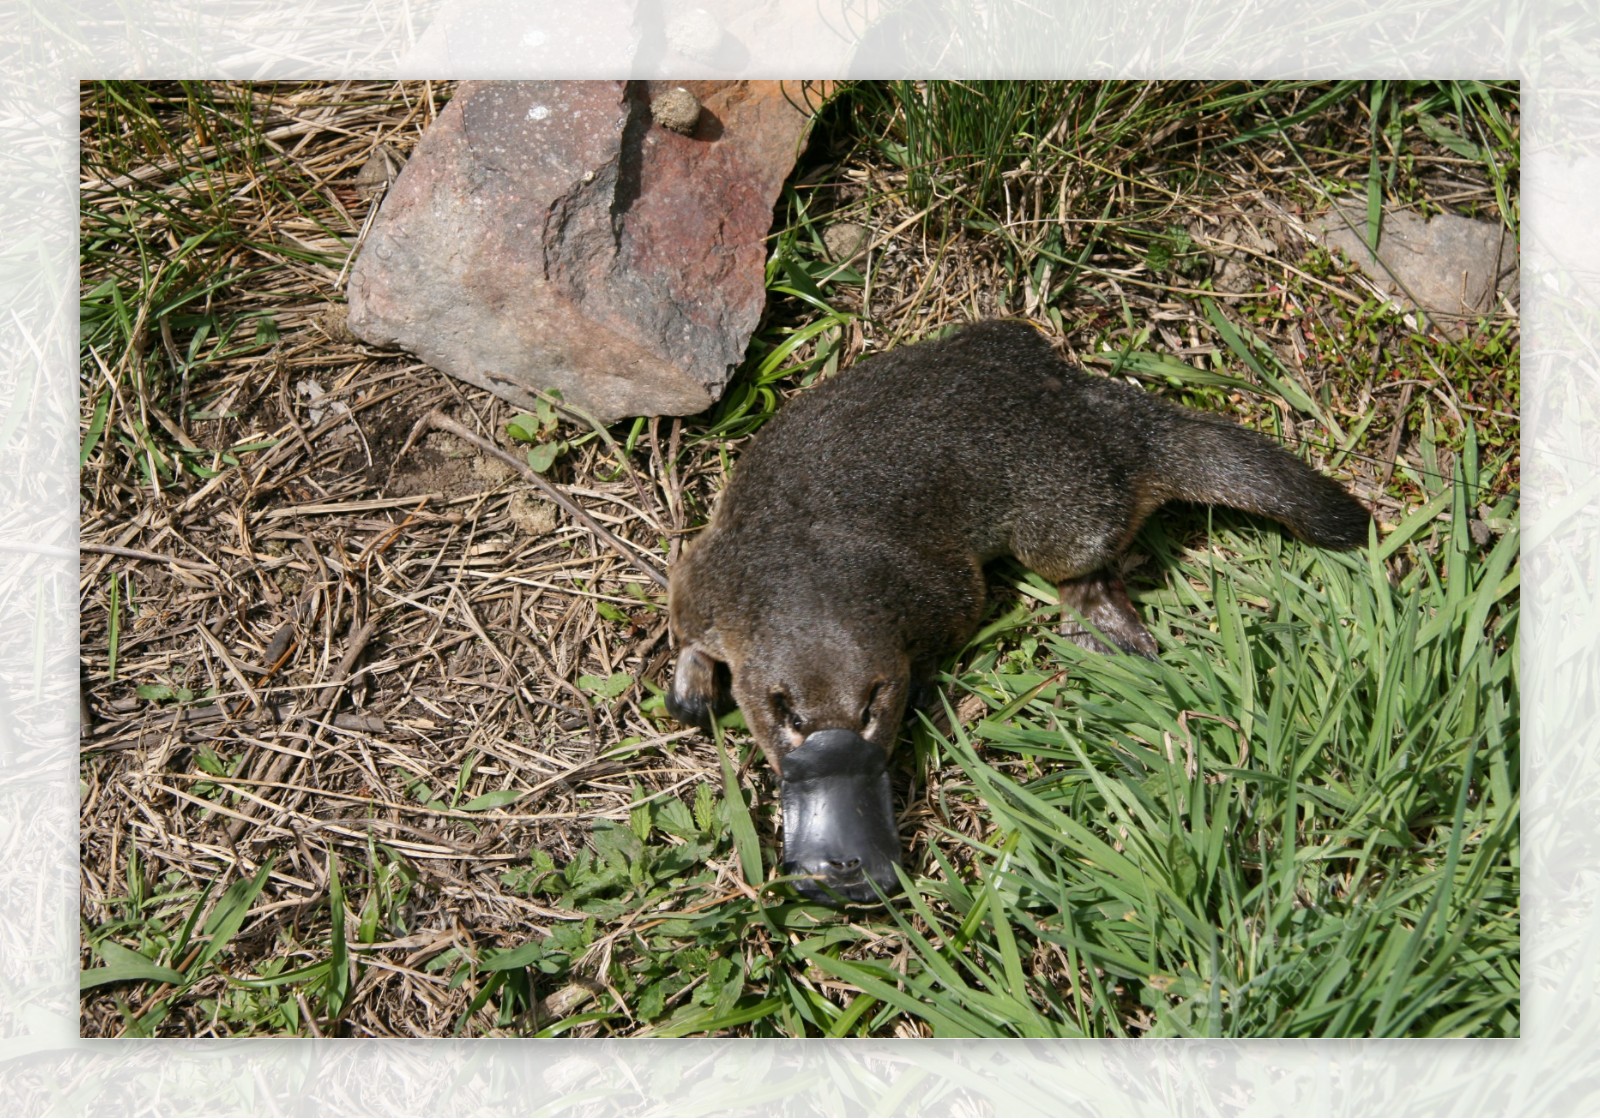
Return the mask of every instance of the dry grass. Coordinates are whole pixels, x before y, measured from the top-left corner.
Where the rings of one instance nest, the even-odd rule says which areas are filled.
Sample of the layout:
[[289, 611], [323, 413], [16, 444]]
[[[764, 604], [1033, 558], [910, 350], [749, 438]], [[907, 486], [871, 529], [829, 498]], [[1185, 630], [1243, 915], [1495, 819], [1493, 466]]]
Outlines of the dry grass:
[[[640, 803], [723, 782], [714, 746], [663, 718], [648, 689], [668, 663], [663, 592], [648, 575], [481, 450], [416, 422], [435, 410], [502, 446], [509, 407], [403, 357], [363, 348], [341, 326], [342, 283], [362, 230], [381, 199], [359, 177], [380, 145], [404, 156], [451, 92], [439, 83], [339, 83], [252, 90], [251, 126], [197, 133], [169, 106], [160, 134], [130, 135], [97, 88], [84, 88], [84, 287], [148, 293], [84, 357], [84, 437], [104, 428], [82, 471], [82, 918], [87, 968], [91, 931], [154, 952], [196, 907], [205, 913], [224, 884], [272, 869], [225, 963], [173, 1004], [158, 1033], [187, 1036], [289, 1029], [244, 1005], [235, 980], [328, 958], [330, 867], [341, 865], [348, 935], [363, 964], [357, 984], [327, 1012], [299, 997], [299, 1031], [383, 1037], [519, 1032], [590, 1006], [647, 913], [631, 914], [594, 940], [578, 980], [537, 992], [536, 1012], [510, 1025], [475, 1003], [481, 972], [452, 984], [458, 966], [586, 918], [530, 891], [524, 872], [536, 850], [563, 866], [587, 845], [596, 820], [627, 824]], [[1365, 153], [1311, 136], [1309, 169], [1268, 143], [1219, 150], [1206, 142], [1225, 122], [1205, 118], [1181, 137], [1076, 165], [1075, 175], [1008, 174], [1000, 230], [974, 231], [910, 203], [904, 171], [825, 131], [811, 149], [796, 198], [869, 227], [868, 283], [829, 287], [835, 310], [854, 317], [835, 339], [840, 366], [951, 321], [1019, 312], [1051, 321], [1069, 355], [1092, 364], [1139, 345], [1200, 365], [1227, 349], [1189, 292], [1209, 277], [1227, 314], [1243, 314], [1340, 423], [1363, 432], [1341, 467], [1384, 520], [1397, 520], [1411, 496], [1391, 464], [1417, 458], [1419, 400], [1445, 425], [1511, 421], [1515, 398], [1470, 400], [1445, 377], [1401, 384], [1379, 375], [1323, 377], [1362, 293], [1353, 279], [1301, 264], [1306, 180], [1365, 176]], [[712, 417], [619, 425], [620, 459], [597, 439], [559, 461], [551, 476], [599, 522], [664, 570], [707, 509], [738, 452]], [[1438, 152], [1415, 163], [1411, 188], [1457, 209], [1493, 206], [1493, 191]], [[85, 992], [82, 1033], [114, 1037], [169, 992], [149, 983], [132, 1003], [117, 985]], [[946, 804], [942, 827], [982, 830], [966, 796], [932, 771], [924, 804]], [[1152, 266], [1152, 243], [1184, 232], [1193, 270], [1179, 276]], [[1262, 399], [1207, 389], [1201, 403], [1261, 423]], [[1057, 286], [1069, 265], [1017, 255], [1055, 229], [1049, 252], [1078, 265], [1065, 303]], [[717, 896], [741, 896], [736, 856], [723, 853]], [[914, 852], [938, 841], [932, 810], [919, 809]], [[843, 1007], [854, 989], [814, 976], [801, 978]], [[799, 303], [778, 300], [766, 330], [801, 320]], [[1206, 152], [1205, 190], [1172, 170]], [[185, 253], [185, 222], [223, 230]], [[861, 953], [889, 958], [906, 949], [893, 932]], [[572, 1031], [625, 1033], [643, 1024], [613, 1021]], [[240, 105], [236, 86], [207, 90], [223, 108]], [[191, 349], [198, 328], [185, 313], [219, 323]], [[1263, 314], [1264, 289], [1278, 292], [1279, 314]], [[1109, 196], [1119, 226], [1099, 222]], [[595, 683], [629, 677], [614, 696]], [[165, 308], [162, 294], [201, 293]], [[1515, 459], [1494, 488], [1515, 485]]]
[[[537, 848], [568, 860], [598, 816], [625, 820], [636, 788], [679, 788], [714, 777], [717, 765], [690, 735], [638, 714], [639, 686], [601, 704], [574, 682], [584, 675], [656, 679], [666, 655], [659, 593], [622, 559], [532, 495], [512, 471], [438, 432], [401, 449], [418, 418], [438, 408], [494, 438], [513, 414], [498, 401], [398, 356], [367, 353], [338, 327], [339, 267], [378, 198], [362, 198], [352, 183], [379, 143], [405, 152], [447, 94], [447, 87], [311, 87], [275, 97], [262, 122], [265, 141], [309, 190], [285, 200], [270, 185], [290, 177], [269, 157], [259, 178], [214, 184], [246, 201], [232, 220], [287, 247], [253, 282], [220, 292], [219, 315], [271, 314], [282, 340], [219, 364], [188, 390], [219, 418], [178, 425], [147, 399], [127, 399], [145, 356], [136, 346], [93, 354], [100, 375], [86, 386], [85, 401], [109, 394], [108, 430], [141, 443], [140, 412], [222, 470], [213, 478], [140, 476], [126, 448], [107, 438], [83, 470], [82, 645], [86, 687], [82, 845], [84, 921], [112, 921], [133, 851], [150, 883], [178, 895], [276, 859], [268, 889], [279, 935], [315, 942], [332, 850], [364, 863], [374, 842], [416, 871], [405, 905], [406, 936], [373, 944], [377, 963], [343, 1027], [354, 1033], [441, 1034], [470, 994], [444, 989], [449, 976], [413, 970], [448, 947], [514, 943], [565, 918], [503, 888], [499, 874]], [[647, 464], [609, 482], [598, 444], [567, 468], [574, 493], [597, 518], [650, 552], [684, 527], [682, 486], [702, 484], [693, 472], [666, 470], [663, 440], [677, 441], [677, 421], [650, 425]], [[85, 212], [125, 212], [124, 186], [167, 184], [180, 166], [213, 153], [207, 147], [106, 181], [85, 173]], [[123, 1028], [109, 997], [85, 1004], [84, 1034], [117, 1034]], [[458, 806], [503, 789], [524, 794], [515, 806], [468, 812]], [[168, 1021], [167, 1033], [207, 1033], [207, 1022], [185, 1013]], [[241, 445], [265, 445], [231, 470], [218, 457]], [[195, 696], [191, 704], [152, 702], [139, 687]], [[136, 215], [157, 245], [165, 232], [159, 211]], [[594, 609], [600, 601], [615, 604], [628, 620], [609, 623]], [[114, 642], [110, 606], [114, 584], [121, 604]], [[319, 253], [324, 262], [305, 264], [288, 252]]]

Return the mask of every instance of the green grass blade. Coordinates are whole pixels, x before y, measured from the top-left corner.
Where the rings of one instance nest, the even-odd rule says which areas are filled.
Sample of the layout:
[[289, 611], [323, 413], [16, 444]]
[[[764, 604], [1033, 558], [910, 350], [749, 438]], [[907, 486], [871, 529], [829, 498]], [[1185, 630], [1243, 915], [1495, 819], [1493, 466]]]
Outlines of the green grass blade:
[[209, 939], [194, 963], [194, 971], [203, 968], [223, 950], [242, 927], [251, 906], [264, 887], [272, 870], [273, 860], [267, 860], [253, 878], [236, 881], [224, 893], [202, 927], [202, 935]]
[[186, 982], [185, 976], [176, 970], [156, 963], [147, 957], [112, 941], [106, 940], [97, 945], [96, 949], [106, 963], [103, 967], [84, 969], [80, 974], [80, 990], [87, 990], [109, 983], [136, 981], [168, 983], [178, 987]]

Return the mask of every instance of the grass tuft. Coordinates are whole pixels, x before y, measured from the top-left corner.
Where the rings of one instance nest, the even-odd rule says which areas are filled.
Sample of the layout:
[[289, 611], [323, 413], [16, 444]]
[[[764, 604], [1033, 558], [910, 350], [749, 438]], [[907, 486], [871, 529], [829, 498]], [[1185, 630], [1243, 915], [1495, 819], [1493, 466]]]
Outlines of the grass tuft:
[[[956, 680], [994, 713], [969, 734], [922, 728], [971, 782], [946, 791], [986, 806], [985, 839], [969, 848], [976, 878], [1014, 900], [1014, 928], [1002, 929], [991, 908], [977, 937], [998, 957], [1019, 937], [1060, 963], [1055, 985], [1080, 999], [1070, 1016], [1097, 1034], [1113, 1034], [1116, 1014], [1159, 1036], [1515, 1036], [1518, 1018], [1518, 871], [1517, 533], [1512, 529], [1486, 548], [1472, 541], [1468, 498], [1476, 465], [1464, 460], [1451, 487], [1435, 496], [1435, 515], [1396, 530], [1368, 558], [1330, 555], [1273, 540], [1264, 547], [1218, 534], [1237, 559], [1184, 558], [1173, 578], [1207, 606], [1216, 623], [1196, 626], [1188, 604], [1156, 600], [1156, 618], [1168, 632], [1159, 665], [1107, 661], [1051, 636], [1037, 650], [1040, 659], [1069, 665], [1064, 676], [995, 665]], [[1442, 553], [1391, 582], [1381, 558], [1438, 529], [1441, 508], [1455, 512], [1442, 537]]]

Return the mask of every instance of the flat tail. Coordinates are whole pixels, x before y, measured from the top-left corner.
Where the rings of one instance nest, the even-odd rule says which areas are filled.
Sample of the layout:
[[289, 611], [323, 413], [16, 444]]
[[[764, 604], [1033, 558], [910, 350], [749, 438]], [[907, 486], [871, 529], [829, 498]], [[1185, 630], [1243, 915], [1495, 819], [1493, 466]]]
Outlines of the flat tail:
[[1340, 484], [1306, 464], [1266, 437], [1227, 421], [1215, 420], [1196, 414], [1172, 433], [1176, 445], [1166, 448], [1169, 468], [1163, 482], [1167, 497], [1221, 505], [1273, 518], [1288, 527], [1296, 536], [1316, 546], [1344, 550], [1367, 543], [1372, 516], [1368, 509]]

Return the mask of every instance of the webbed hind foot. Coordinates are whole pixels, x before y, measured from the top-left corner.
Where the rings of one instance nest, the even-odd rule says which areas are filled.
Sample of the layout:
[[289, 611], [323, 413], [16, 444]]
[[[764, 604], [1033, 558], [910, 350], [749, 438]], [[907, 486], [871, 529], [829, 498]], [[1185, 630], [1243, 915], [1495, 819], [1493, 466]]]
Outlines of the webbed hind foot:
[[1062, 636], [1091, 651], [1108, 654], [1116, 651], [1101, 638], [1108, 638], [1123, 651], [1155, 660], [1157, 651], [1155, 640], [1140, 620], [1120, 577], [1103, 569], [1085, 576], [1060, 582], [1058, 587], [1066, 616], [1059, 630]]

